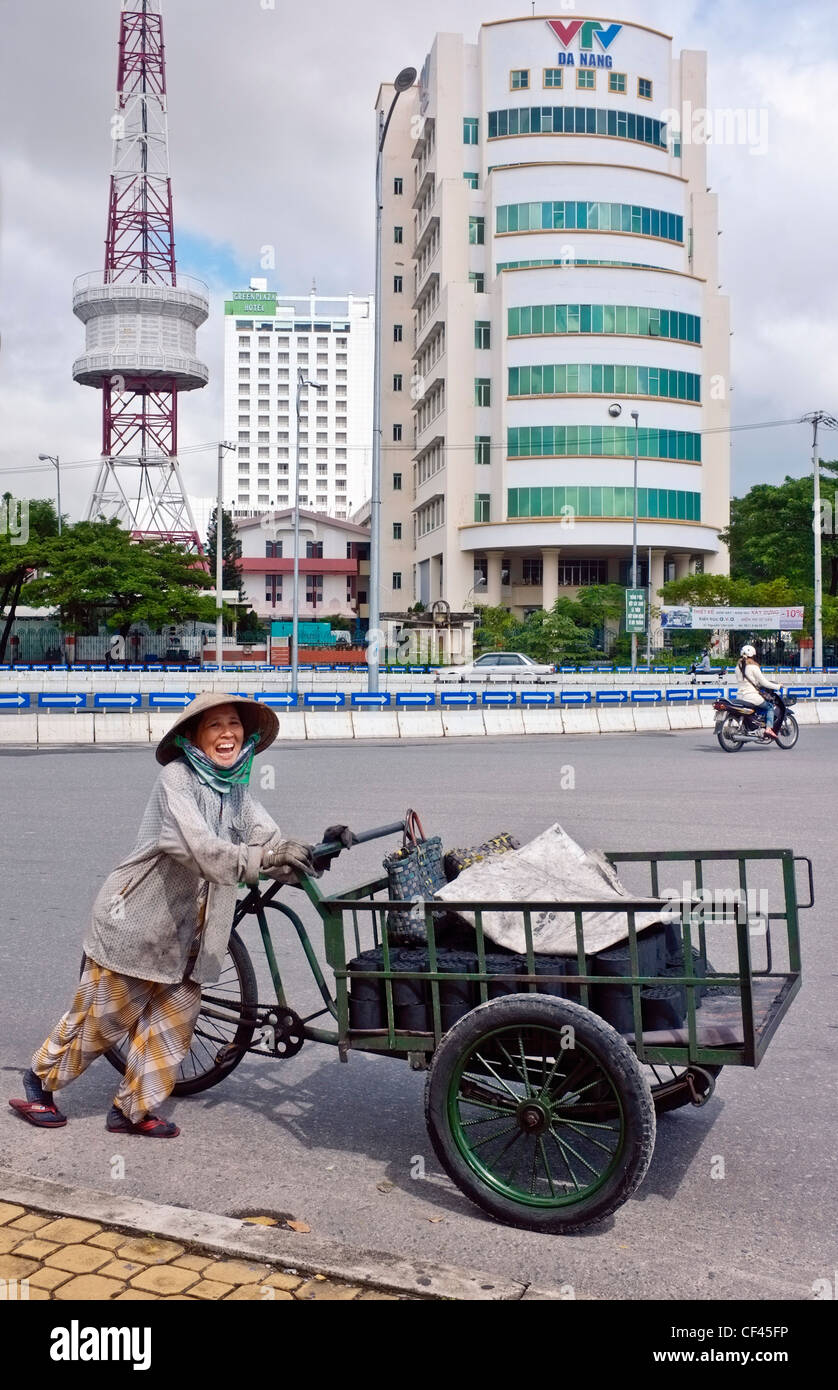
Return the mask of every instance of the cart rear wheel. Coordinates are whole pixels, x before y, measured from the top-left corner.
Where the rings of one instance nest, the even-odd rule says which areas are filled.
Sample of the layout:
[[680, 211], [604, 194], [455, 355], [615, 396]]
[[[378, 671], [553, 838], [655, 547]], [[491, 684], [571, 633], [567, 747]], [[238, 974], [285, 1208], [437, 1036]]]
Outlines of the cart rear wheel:
[[634, 1193], [647, 1171], [654, 1146], [655, 1114], [649, 1085], [631, 1049], [614, 1029], [588, 1010], [572, 1002], [526, 994], [507, 996], [476, 1007], [449, 1030], [437, 1049], [427, 1081], [425, 1099], [426, 1120], [435, 1152], [449, 1176], [468, 1197], [497, 1219], [525, 1228], [560, 1233], [580, 1231], [611, 1213]]
[[[231, 1074], [240, 1061], [253, 1036], [258, 995], [254, 969], [246, 948], [237, 933], [232, 931], [218, 981], [202, 986], [202, 1004], [189, 1050], [181, 1065], [173, 1091], [174, 1095], [182, 1096], [194, 1094], [210, 1088]], [[128, 1041], [127, 1036], [105, 1054], [109, 1062], [121, 1073], [125, 1072]], [[212, 1006], [239, 1014], [242, 1020], [238, 1024], [208, 1015], [204, 1010]], [[216, 1061], [222, 1049], [233, 1044], [221, 1065]]]

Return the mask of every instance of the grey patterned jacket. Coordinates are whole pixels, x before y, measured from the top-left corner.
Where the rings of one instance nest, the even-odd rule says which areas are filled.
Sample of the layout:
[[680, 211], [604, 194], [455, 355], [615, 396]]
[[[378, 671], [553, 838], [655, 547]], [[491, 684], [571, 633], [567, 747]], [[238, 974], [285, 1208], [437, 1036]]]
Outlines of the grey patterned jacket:
[[202, 984], [217, 980], [228, 943], [239, 882], [257, 882], [264, 847], [280, 838], [277, 825], [243, 785], [235, 785], [224, 797], [205, 784], [182, 757], [162, 768], [142, 819], [135, 848], [108, 877], [97, 895], [84, 944], [86, 955], [107, 969], [146, 980], [173, 984], [182, 980], [198, 926], [202, 886], [209, 884], [201, 945], [189, 977]]

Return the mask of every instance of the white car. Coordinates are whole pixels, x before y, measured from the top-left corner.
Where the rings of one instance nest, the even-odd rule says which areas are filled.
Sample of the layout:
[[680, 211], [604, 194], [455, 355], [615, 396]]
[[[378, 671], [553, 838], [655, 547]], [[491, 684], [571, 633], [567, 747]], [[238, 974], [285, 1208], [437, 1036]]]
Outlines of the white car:
[[472, 680], [491, 675], [508, 676], [513, 679], [517, 679], [554, 674], [557, 669], [555, 665], [538, 663], [526, 654], [511, 652], [488, 652], [480, 656], [471, 664], [436, 669], [438, 675]]

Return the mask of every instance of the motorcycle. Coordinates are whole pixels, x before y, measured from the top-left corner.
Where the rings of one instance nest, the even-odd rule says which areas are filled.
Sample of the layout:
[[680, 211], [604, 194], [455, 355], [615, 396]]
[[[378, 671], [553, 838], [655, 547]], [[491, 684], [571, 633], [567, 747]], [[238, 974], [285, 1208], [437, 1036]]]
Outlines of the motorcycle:
[[755, 712], [754, 707], [744, 702], [722, 698], [714, 702], [713, 708], [716, 712], [714, 731], [720, 746], [726, 752], [737, 752], [748, 743], [765, 745], [771, 743], [782, 749], [791, 749], [797, 742], [799, 735], [799, 726], [793, 714], [789, 713], [789, 707], [796, 703], [796, 697], [790, 696], [785, 699], [777, 692], [766, 690], [762, 694], [774, 704], [773, 726], [777, 738], [772, 738], [768, 732], [765, 714]]

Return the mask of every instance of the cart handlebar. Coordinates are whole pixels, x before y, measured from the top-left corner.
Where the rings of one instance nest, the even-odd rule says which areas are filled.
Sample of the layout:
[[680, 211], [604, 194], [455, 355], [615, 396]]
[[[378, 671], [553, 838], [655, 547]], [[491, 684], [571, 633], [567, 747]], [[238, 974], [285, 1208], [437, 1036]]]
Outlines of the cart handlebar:
[[[353, 832], [355, 845], [401, 833], [405, 830], [405, 820], [357, 833]], [[345, 847], [338, 841], [331, 841], [318, 844], [312, 847], [312, 857], [315, 861], [322, 859], [333, 858], [342, 852]]]

